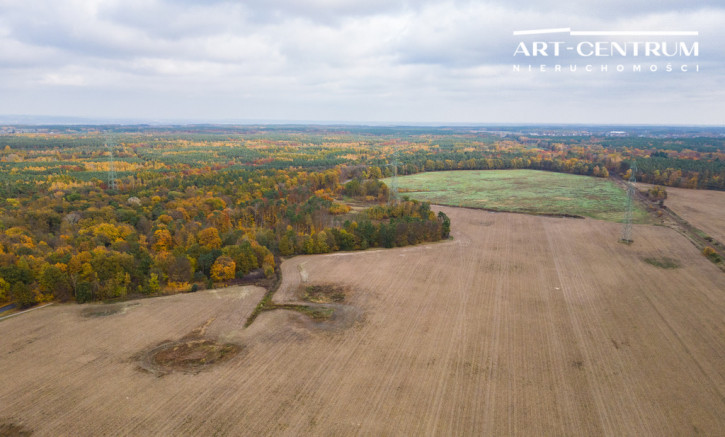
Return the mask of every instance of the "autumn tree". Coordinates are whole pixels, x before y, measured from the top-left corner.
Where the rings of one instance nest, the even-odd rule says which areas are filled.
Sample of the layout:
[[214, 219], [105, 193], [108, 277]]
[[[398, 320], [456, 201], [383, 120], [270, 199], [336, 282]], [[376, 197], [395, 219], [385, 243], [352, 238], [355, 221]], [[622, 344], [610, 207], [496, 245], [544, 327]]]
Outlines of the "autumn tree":
[[143, 291], [147, 294], [154, 294], [159, 292], [160, 290], [160, 285], [158, 275], [155, 273], [151, 273], [147, 282], [147, 284], [144, 290]]
[[275, 262], [274, 257], [272, 253], [267, 253], [262, 264], [262, 268], [264, 273], [267, 278], [271, 278], [274, 276]]
[[170, 232], [166, 229], [157, 229], [154, 234], [154, 242], [153, 247], [154, 251], [159, 252], [167, 251], [171, 248], [173, 244], [173, 240]]
[[177, 255], [172, 257], [170, 261], [167, 265], [166, 272], [169, 281], [182, 284], [190, 281], [193, 273], [193, 270], [191, 261], [186, 255]]
[[450, 220], [448, 216], [444, 213], [441, 210], [438, 214], [438, 220], [441, 224], [441, 237], [442, 239], [446, 239], [449, 237], [450, 233]]
[[328, 239], [327, 234], [323, 231], [319, 231], [315, 236], [315, 253], [328, 253], [330, 250], [328, 243]]
[[280, 240], [278, 245], [280, 254], [284, 256], [288, 256], [294, 254], [295, 250], [293, 240], [288, 236], [290, 235], [284, 234]]
[[236, 264], [231, 257], [224, 255], [217, 258], [217, 259], [212, 266], [211, 271], [211, 276], [214, 281], [220, 282], [224, 282], [233, 279], [235, 276]]
[[54, 265], [47, 264], [42, 268], [38, 282], [42, 290], [45, 291], [57, 299], [64, 301], [71, 297], [71, 287], [66, 272], [67, 266], [59, 263]]
[[235, 262], [236, 268], [236, 277], [240, 278], [244, 276], [254, 269], [258, 267], [258, 262], [250, 243], [246, 240], [239, 245], [226, 246], [222, 249], [222, 253], [230, 258]]
[[655, 185], [648, 190], [647, 194], [650, 199], [654, 201], [664, 201], [667, 197], [667, 192], [665, 188], [659, 185]]
[[198, 243], [204, 247], [208, 249], [218, 249], [221, 247], [222, 243], [218, 230], [214, 227], [209, 227], [199, 232], [198, 237]]
[[0, 302], [7, 302], [9, 299], [10, 284], [0, 277]]
[[21, 308], [26, 308], [36, 304], [37, 302], [35, 294], [32, 291], [29, 285], [22, 282], [16, 282], [11, 286], [10, 291], [11, 296], [14, 302]]

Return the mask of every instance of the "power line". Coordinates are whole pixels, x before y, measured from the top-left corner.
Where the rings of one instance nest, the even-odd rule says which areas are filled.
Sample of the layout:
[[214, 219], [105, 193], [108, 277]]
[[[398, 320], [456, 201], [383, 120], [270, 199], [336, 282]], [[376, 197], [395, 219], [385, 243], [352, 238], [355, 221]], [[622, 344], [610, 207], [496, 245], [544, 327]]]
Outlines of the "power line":
[[620, 242], [627, 244], [633, 243], [632, 234], [632, 229], [633, 207], [635, 191], [635, 185], [636, 179], [635, 174], [637, 170], [636, 160], [635, 162], [634, 160], [630, 169], [631, 174], [627, 183], [627, 195], [625, 211], [625, 216], [622, 235]]
[[115, 166], [114, 162], [113, 149], [115, 145], [107, 136], [105, 147], [109, 149], [109, 153], [108, 160], [109, 164], [108, 171], [108, 190], [117, 190], [116, 175]]
[[386, 166], [391, 166], [393, 169], [393, 173], [390, 187], [389, 188], [389, 203], [393, 204], [397, 204], [399, 201], [398, 185], [397, 170], [398, 165], [397, 156], [397, 149], [393, 155], [393, 162], [390, 164], [386, 164]]

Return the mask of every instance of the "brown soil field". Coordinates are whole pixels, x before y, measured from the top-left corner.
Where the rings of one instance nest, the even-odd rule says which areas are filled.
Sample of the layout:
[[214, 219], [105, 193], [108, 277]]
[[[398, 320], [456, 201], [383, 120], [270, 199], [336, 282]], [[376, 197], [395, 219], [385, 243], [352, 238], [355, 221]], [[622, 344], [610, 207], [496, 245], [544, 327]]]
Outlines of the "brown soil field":
[[668, 198], [666, 199], [665, 203], [670, 209], [696, 227], [720, 242], [725, 244], [725, 192], [706, 190], [695, 190], [667, 187]]
[[[593, 220], [551, 218], [441, 207], [453, 219], [452, 241], [398, 249], [297, 257], [283, 262], [283, 283], [274, 298], [276, 303], [305, 303], [299, 291], [316, 284], [337, 284], [345, 295], [325, 303], [335, 310], [331, 319], [316, 323], [300, 312], [277, 310], [264, 312], [246, 329], [242, 327], [265, 290], [250, 286], [128, 302], [112, 311], [86, 310], [93, 306], [55, 305], [0, 322], [0, 428], [45, 435], [547, 435], [598, 436], [725, 435], [725, 275], [680, 235], [667, 227], [634, 226], [634, 245], [618, 244], [621, 225]], [[237, 346], [238, 354], [192, 371], [153, 372], [142, 365], [154, 347], [190, 338]], [[679, 268], [661, 269], [642, 260], [666, 257], [678, 260]]]

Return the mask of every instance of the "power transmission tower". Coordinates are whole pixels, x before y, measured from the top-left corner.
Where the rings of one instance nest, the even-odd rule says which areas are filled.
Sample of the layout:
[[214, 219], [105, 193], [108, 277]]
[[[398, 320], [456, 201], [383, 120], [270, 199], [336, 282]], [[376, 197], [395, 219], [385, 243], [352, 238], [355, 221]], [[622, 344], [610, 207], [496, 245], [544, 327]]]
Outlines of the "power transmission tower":
[[637, 170], [636, 161], [634, 161], [630, 169], [631, 173], [627, 185], [627, 195], [625, 213], [625, 217], [622, 235], [620, 242], [627, 244], [633, 243], [632, 236], [632, 229], [633, 207], [635, 191], [635, 185], [636, 179], [635, 174]]
[[105, 147], [109, 149], [109, 155], [108, 162], [109, 160], [108, 177], [108, 189], [115, 191], [117, 188], [115, 166], [114, 163], [113, 149], [115, 144], [107, 138], [105, 145]]
[[389, 188], [389, 203], [393, 204], [397, 204], [399, 201], [398, 188], [397, 169], [398, 165], [397, 156], [397, 151], [395, 151], [393, 156], [393, 160], [392, 164], [386, 164], [393, 167], [393, 173], [390, 187]]

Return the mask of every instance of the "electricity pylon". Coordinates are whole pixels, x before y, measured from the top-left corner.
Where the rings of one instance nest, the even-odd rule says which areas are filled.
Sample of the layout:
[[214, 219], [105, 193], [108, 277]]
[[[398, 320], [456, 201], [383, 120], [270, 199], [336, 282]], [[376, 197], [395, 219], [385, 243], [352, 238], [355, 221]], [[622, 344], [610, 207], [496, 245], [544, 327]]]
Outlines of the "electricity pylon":
[[389, 203], [393, 204], [397, 204], [399, 201], [398, 188], [397, 169], [398, 165], [397, 156], [397, 150], [393, 156], [393, 163], [385, 165], [388, 166], [392, 166], [393, 170], [393, 173], [390, 187], [389, 188]]
[[113, 152], [114, 145], [107, 137], [106, 141], [105, 146], [109, 151], [109, 155], [108, 160], [109, 164], [108, 173], [108, 190], [117, 190], [116, 176]]
[[633, 243], [632, 236], [632, 227], [633, 209], [635, 190], [635, 185], [636, 179], [635, 174], [637, 170], [636, 161], [634, 161], [630, 169], [631, 173], [627, 185], [627, 195], [625, 213], [625, 217], [622, 234], [621, 242], [627, 244]]

